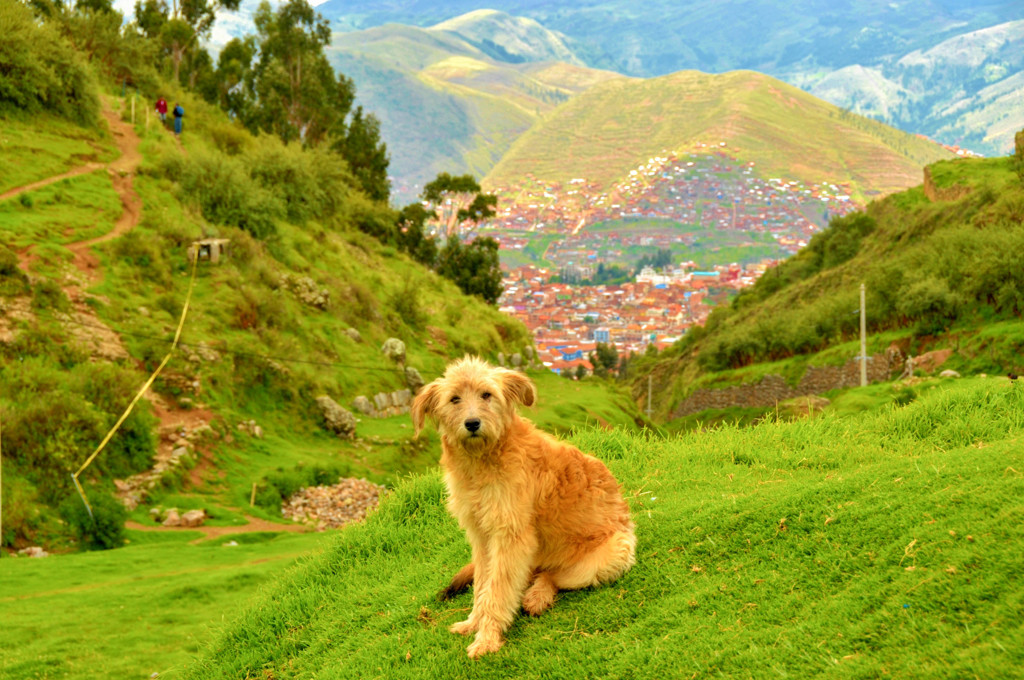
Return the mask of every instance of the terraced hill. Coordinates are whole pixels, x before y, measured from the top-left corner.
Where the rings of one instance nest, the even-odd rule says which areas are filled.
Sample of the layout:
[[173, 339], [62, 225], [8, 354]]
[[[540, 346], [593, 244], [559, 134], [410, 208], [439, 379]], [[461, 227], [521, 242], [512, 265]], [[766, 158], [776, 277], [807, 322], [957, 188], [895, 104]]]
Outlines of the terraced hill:
[[582, 177], [605, 189], [648, 160], [666, 151], [686, 152], [702, 144], [715, 148], [727, 147], [730, 153], [744, 161], [755, 161], [764, 173], [810, 182], [849, 183], [860, 202], [919, 184], [923, 165], [952, 155], [935, 144], [844, 111], [769, 76], [746, 71], [714, 75], [691, 71], [645, 80], [619, 80], [600, 84], [565, 103], [521, 136], [485, 179], [490, 187], [515, 186], [529, 175], [541, 180], [563, 182]]
[[550, 34], [534, 23], [496, 13], [424, 29], [392, 24], [359, 32], [334, 34], [328, 55], [334, 67], [355, 81], [360, 102], [381, 119], [382, 136], [391, 154], [390, 173], [398, 180], [394, 188], [400, 200], [411, 200], [421, 186], [441, 172], [471, 173], [480, 178], [490, 170], [514, 141], [545, 112], [596, 83], [623, 78], [616, 74], [587, 68], [555, 59], [573, 60], [570, 53]]

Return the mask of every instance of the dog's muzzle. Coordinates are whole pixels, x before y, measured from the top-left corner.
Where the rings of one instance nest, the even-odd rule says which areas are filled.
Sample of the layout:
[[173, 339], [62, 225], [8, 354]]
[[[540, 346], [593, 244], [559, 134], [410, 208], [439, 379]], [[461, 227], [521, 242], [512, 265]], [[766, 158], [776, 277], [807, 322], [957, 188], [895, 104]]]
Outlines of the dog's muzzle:
[[468, 432], [472, 434], [476, 434], [479, 430], [481, 426], [481, 420], [478, 418], [467, 419], [464, 423], [464, 426]]

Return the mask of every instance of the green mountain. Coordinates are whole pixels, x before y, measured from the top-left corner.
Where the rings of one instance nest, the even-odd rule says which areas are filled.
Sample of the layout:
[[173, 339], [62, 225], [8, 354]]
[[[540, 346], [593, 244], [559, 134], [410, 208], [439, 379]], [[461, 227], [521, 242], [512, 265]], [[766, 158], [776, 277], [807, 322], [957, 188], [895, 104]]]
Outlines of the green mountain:
[[[765, 375], [776, 374], [794, 388], [813, 366], [843, 367], [859, 355], [859, 285], [866, 285], [867, 354], [879, 363], [888, 352], [902, 358], [942, 350], [941, 358], [917, 368], [927, 374], [940, 367], [965, 373], [1018, 374], [1024, 371], [1021, 352], [1024, 347], [1024, 275], [1017, 262], [1024, 246], [1024, 133], [1018, 133], [1017, 158], [943, 160], [926, 168], [924, 184], [870, 204], [864, 211], [834, 220], [828, 229], [814, 236], [807, 248], [768, 272], [728, 306], [714, 311], [703, 328], [696, 328], [667, 351], [633, 366], [635, 398], [646, 399], [649, 378], [655, 387], [655, 409], [664, 422], [689, 414], [685, 401], [699, 390], [760, 384]], [[875, 379], [888, 379], [889, 372], [883, 365]], [[903, 368], [901, 358], [892, 369]]]
[[[988, 155], [1006, 154], [1012, 146], [1012, 131], [1020, 128], [1020, 108], [1012, 97], [1020, 90], [1022, 44], [1019, 25], [1023, 18], [1019, 2], [1008, 0], [889, 2], [854, 1], [839, 3], [804, 0], [791, 3], [694, 0], [635, 3], [620, 0], [580, 3], [505, 0], [488, 6], [516, 16], [527, 17], [560, 34], [582, 63], [636, 77], [660, 76], [686, 69], [720, 73], [735, 70], [756, 70], [799, 86], [839, 106], [873, 117], [912, 133], [920, 133]], [[372, 3], [364, 0], [328, 0], [317, 9], [345, 30], [364, 29], [391, 22], [425, 27], [477, 8], [473, 1]]]
[[808, 73], [797, 81], [814, 94], [833, 103], [904, 129], [912, 129], [938, 139], [989, 155], [1005, 155], [1013, 149], [1013, 133], [1024, 125], [1024, 109], [1021, 105], [1020, 93], [1024, 83], [1024, 19], [958, 35], [926, 49], [919, 49], [874, 65], [851, 65], [829, 72]]
[[533, 22], [494, 12], [480, 12], [426, 29], [392, 25], [351, 33], [335, 33], [328, 55], [334, 67], [355, 81], [360, 104], [380, 118], [382, 135], [391, 157], [390, 174], [397, 179], [394, 188], [398, 201], [413, 200], [423, 185], [441, 173], [485, 175], [515, 140], [544, 113], [596, 83], [622, 78], [615, 74], [589, 69], [570, 63], [575, 60], [558, 38]]
[[849, 184], [858, 200], [891, 193], [919, 183], [922, 165], [952, 155], [935, 144], [840, 109], [769, 76], [745, 71], [714, 75], [690, 71], [644, 80], [618, 80], [597, 85], [560, 106], [517, 140], [485, 179], [489, 187], [518, 186], [529, 174], [540, 180], [563, 182], [582, 177], [604, 189], [626, 178], [629, 172], [665, 151], [685, 152], [701, 148], [722, 149], [744, 162], [755, 161], [763, 174], [807, 181]]

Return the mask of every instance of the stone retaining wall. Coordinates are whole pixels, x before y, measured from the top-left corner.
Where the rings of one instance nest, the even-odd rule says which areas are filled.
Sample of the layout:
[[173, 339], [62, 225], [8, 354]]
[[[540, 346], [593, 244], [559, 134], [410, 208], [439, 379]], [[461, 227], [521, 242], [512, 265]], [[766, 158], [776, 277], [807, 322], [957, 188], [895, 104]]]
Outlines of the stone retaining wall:
[[[716, 389], [699, 389], [684, 400], [673, 410], [672, 417], [677, 418], [709, 409], [722, 409], [732, 407], [772, 407], [783, 401], [797, 397], [819, 394], [835, 389], [858, 386], [860, 382], [860, 366], [858, 360], [852, 360], [841, 366], [809, 367], [798, 385], [792, 388], [780, 375], [765, 375], [759, 383]], [[869, 383], [889, 380], [893, 374], [903, 368], [902, 355], [897, 351], [891, 350], [885, 353], [869, 357], [867, 364], [867, 377]]]

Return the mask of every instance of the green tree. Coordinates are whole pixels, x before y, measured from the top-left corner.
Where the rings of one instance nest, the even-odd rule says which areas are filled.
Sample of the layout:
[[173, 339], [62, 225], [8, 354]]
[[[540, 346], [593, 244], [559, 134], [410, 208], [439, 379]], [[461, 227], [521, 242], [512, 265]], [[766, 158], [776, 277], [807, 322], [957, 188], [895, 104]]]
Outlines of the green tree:
[[456, 238], [450, 238], [440, 253], [437, 271], [440, 275], [453, 281], [464, 293], [480, 297], [490, 304], [495, 304], [502, 293], [502, 280], [498, 253], [499, 245], [493, 238], [483, 237], [464, 245]]
[[437, 263], [438, 251], [436, 240], [425, 233], [425, 227], [427, 220], [433, 217], [433, 213], [427, 210], [419, 203], [412, 203], [403, 208], [399, 213], [398, 220], [398, 238], [400, 247], [407, 252], [418, 262], [432, 268]]
[[433, 205], [437, 211], [442, 232], [446, 238], [451, 239], [457, 235], [458, 226], [464, 222], [470, 221], [476, 224], [494, 215], [497, 202], [497, 196], [483, 193], [481, 188], [472, 175], [453, 176], [447, 173], [442, 173], [425, 186], [422, 197]]

